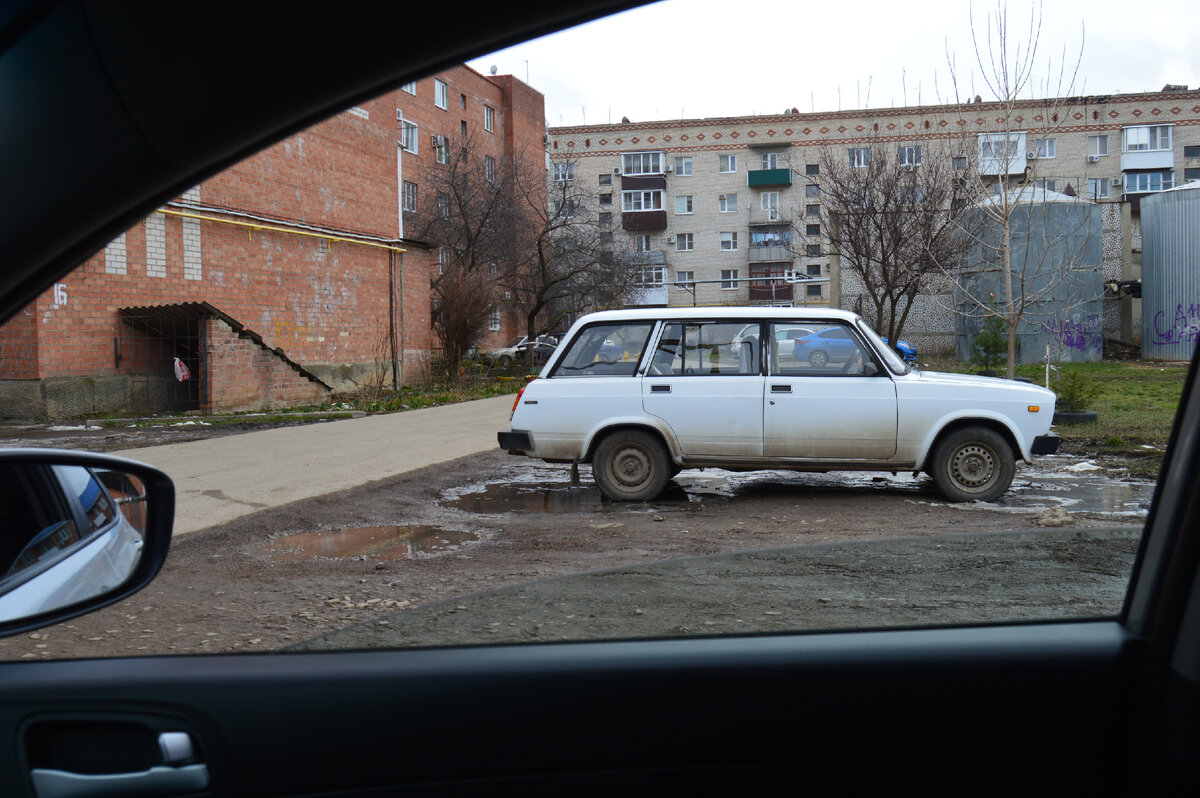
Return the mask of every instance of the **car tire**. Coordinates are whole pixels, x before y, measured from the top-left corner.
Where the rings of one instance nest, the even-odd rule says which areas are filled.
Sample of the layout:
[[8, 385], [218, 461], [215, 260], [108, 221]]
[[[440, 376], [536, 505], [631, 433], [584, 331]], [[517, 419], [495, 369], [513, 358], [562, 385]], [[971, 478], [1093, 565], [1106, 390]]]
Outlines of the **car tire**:
[[496, 360], [496, 366], [503, 370], [509, 369], [512, 365], [513, 361], [511, 357], [507, 355], [504, 355]]
[[648, 501], [658, 497], [664, 489], [670, 476], [670, 459], [661, 441], [653, 434], [639, 430], [618, 430], [606, 436], [597, 446], [593, 459], [593, 476], [601, 492], [612, 501]]
[[1008, 489], [1015, 474], [1015, 459], [1008, 441], [996, 431], [983, 427], [966, 427], [954, 431], [944, 437], [934, 448], [931, 463], [927, 469], [944, 497], [953, 502], [978, 501], [993, 501]]
[[828, 364], [829, 358], [827, 354], [822, 350], [816, 350], [809, 354], [808, 361], [811, 366], [815, 368], [822, 368]]

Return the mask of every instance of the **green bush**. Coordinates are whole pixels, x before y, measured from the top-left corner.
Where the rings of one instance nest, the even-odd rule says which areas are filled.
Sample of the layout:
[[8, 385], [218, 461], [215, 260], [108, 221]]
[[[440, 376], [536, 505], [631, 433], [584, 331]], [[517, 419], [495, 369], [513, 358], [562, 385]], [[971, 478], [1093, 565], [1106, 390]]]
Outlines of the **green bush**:
[[1072, 369], [1068, 370], [1062, 369], [1056, 387], [1057, 398], [1056, 409], [1067, 412], [1077, 412], [1088, 409], [1088, 405], [1096, 398], [1099, 392], [1099, 385], [1079, 370]]
[[1007, 328], [1003, 319], [992, 315], [984, 324], [981, 330], [974, 338], [972, 344], [972, 356], [970, 361], [973, 366], [982, 370], [992, 370], [997, 366], [1006, 362], [1007, 352]]

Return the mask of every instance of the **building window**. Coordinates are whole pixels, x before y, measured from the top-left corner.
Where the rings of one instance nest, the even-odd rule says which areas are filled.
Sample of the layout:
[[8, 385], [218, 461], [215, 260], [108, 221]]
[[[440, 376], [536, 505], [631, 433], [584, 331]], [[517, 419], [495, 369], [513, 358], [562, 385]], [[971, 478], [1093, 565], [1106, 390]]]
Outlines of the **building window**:
[[772, 170], [778, 168], [778, 153], [763, 153], [761, 156], [761, 168], [764, 170]]
[[415, 81], [411, 81], [401, 85], [401, 90], [405, 91], [411, 95], [415, 96], [417, 90]]
[[448, 90], [447, 83], [440, 79], [435, 78], [434, 82], [435, 88], [435, 105], [445, 111], [448, 107]]
[[414, 154], [418, 152], [418, 127], [416, 124], [406, 120], [401, 120], [401, 148]]
[[751, 228], [749, 246], [753, 248], [760, 247], [786, 246], [790, 244], [790, 229], [784, 226], [772, 227], [759, 227]]
[[606, 186], [612, 185], [612, 174], [600, 174], [598, 179], [599, 181], [599, 185]]
[[821, 244], [806, 244], [806, 255], [810, 257], [818, 257], [822, 255]]
[[720, 213], [730, 213], [738, 211], [737, 202], [738, 197], [736, 192], [735, 193], [723, 194], [718, 197], [719, 207]]
[[488, 132], [494, 132], [494, 109], [488, 106], [484, 106], [484, 129]]
[[693, 158], [690, 156], [676, 157], [674, 171], [677, 176], [691, 176], [693, 173]]
[[431, 140], [435, 153], [435, 159], [438, 164], [449, 164], [448, 152], [448, 148], [445, 137], [440, 135], [431, 135]]
[[870, 148], [852, 148], [848, 150], [848, 161], [850, 167], [862, 168], [869, 166], [870, 160]]
[[1184, 147], [1184, 158], [1200, 158], [1200, 145], [1189, 145]]
[[1056, 191], [1056, 180], [1052, 179], [1037, 179], [1035, 182], [1035, 188], [1051, 192]]
[[1017, 158], [1025, 133], [981, 134], [979, 145], [979, 156], [981, 161], [997, 161], [1006, 166]]
[[651, 236], [648, 234], [639, 234], [634, 236], [634, 244], [635, 251], [641, 253], [651, 251]]
[[819, 218], [821, 213], [819, 204], [809, 204], [805, 206], [805, 216], [810, 218], [815, 217]]
[[962, 171], [967, 169], [967, 158], [963, 156], [956, 156], [952, 158], [952, 168], [955, 170]]
[[760, 196], [760, 209], [767, 212], [773, 220], [778, 217], [779, 192], [763, 192]]
[[822, 286], [818, 284], [814, 285], [806, 285], [806, 296], [818, 298], [822, 296]]
[[1161, 191], [1173, 187], [1173, 172], [1169, 171], [1158, 172], [1126, 173], [1126, 193], [1140, 193]]
[[1092, 199], [1100, 199], [1108, 197], [1108, 178], [1088, 178], [1088, 197]]
[[737, 171], [737, 156], [732, 154], [727, 155], [719, 155], [719, 167], [718, 171], [721, 173], [732, 173]]
[[922, 146], [904, 146], [898, 148], [898, 162], [903, 167], [913, 167], [920, 166], [922, 162]]
[[450, 215], [450, 204], [451, 200], [450, 195], [444, 192], [437, 192], [437, 206], [439, 219], [448, 219]]
[[665, 275], [666, 267], [663, 265], [651, 265], [643, 268], [638, 276], [638, 283], [643, 286], [654, 287], [662, 287], [665, 283]]
[[599, 205], [611, 205], [613, 200], [613, 195], [610, 193], [607, 193], [599, 195]]
[[820, 189], [819, 185], [813, 184], [808, 184], [805, 188], [806, 197], [818, 197], [820, 194]]
[[640, 152], [638, 153], [627, 153], [622, 156], [622, 164], [623, 174], [627, 175], [650, 174], [663, 174], [663, 152]]
[[1145, 126], [1125, 128], [1123, 132], [1123, 151], [1128, 152], [1170, 150], [1172, 146], [1171, 141], [1171, 126], [1167, 125]]
[[444, 273], [450, 262], [450, 251], [448, 247], [444, 246], [439, 246], [437, 250], [437, 255], [438, 275], [444, 274]]
[[496, 180], [496, 162], [495, 158], [489, 155], [484, 157], [485, 175], [486, 180], [493, 182]]
[[806, 224], [806, 235], [811, 236], [820, 236], [820, 224]]
[[805, 173], [810, 176], [815, 176], [820, 174], [820, 169], [819, 164], [806, 164], [806, 168]]
[[611, 245], [613, 241], [613, 233], [608, 231], [604, 232], [601, 232], [599, 238], [601, 245]]
[[554, 180], [560, 182], [570, 181], [574, 180], [574, 163], [554, 163]]
[[577, 207], [576, 201], [569, 199], [567, 200], [554, 200], [552, 204], [552, 209], [555, 216], [568, 219], [574, 217]]
[[460, 121], [460, 134], [463, 138], [467, 138], [467, 124], [465, 120]]
[[693, 243], [694, 245], [693, 233], [681, 233], [676, 235], [676, 251], [681, 252], [693, 251]]
[[723, 250], [737, 250], [737, 231], [733, 232], [722, 232], [719, 234], [720, 238], [720, 248]]
[[721, 286], [722, 290], [734, 290], [738, 288], [738, 270], [734, 269], [728, 270], [724, 268], [721, 272]]
[[1088, 152], [1089, 156], [1098, 157], [1108, 155], [1108, 135], [1090, 135], [1088, 138]]
[[622, 209], [624, 212], [662, 210], [662, 190], [654, 191], [626, 191], [622, 193]]
[[807, 270], [807, 276], [814, 277], [820, 277], [822, 269], [821, 264], [808, 264], [806, 268]]
[[500, 310], [494, 306], [489, 313], [488, 326], [489, 331], [496, 332], [500, 330]]
[[1200, 168], [1184, 168], [1184, 178], [1185, 182], [1200, 180]]
[[417, 184], [403, 180], [403, 211], [413, 212], [417, 211]]
[[464, 94], [460, 94], [460, 107], [465, 110], [467, 106], [467, 96]]
[[612, 218], [613, 214], [610, 212], [602, 212], [598, 214], [598, 222], [600, 226], [610, 226], [612, 223]]
[[693, 213], [693, 195], [679, 195], [675, 197], [675, 213], [680, 215]]
[[677, 271], [675, 284], [678, 289], [691, 290], [695, 290], [695, 271], [687, 270], [689, 271]]
[[1054, 158], [1056, 149], [1056, 140], [1052, 138], [1046, 139], [1039, 139], [1035, 141], [1034, 157], [1039, 159], [1050, 158]]

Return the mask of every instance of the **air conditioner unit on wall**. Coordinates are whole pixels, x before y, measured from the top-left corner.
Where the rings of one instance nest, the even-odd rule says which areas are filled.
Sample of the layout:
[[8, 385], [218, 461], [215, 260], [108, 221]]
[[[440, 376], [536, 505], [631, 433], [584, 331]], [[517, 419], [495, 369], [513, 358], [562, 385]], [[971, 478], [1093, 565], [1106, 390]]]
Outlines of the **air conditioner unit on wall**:
[[1027, 154], [1027, 159], [1033, 160], [1032, 159], [1037, 159], [1037, 152], [1035, 151], [1028, 151]]
[[676, 240], [676, 235], [668, 235], [666, 238], [666, 244], [675, 244]]
[[1086, 160], [1090, 163], [1096, 163], [1100, 161], [1100, 156], [1096, 155], [1089, 155]]
[[620, 167], [615, 167], [613, 170], [613, 174], [616, 175], [621, 175], [622, 171]]
[[668, 164], [664, 168], [665, 173], [669, 173], [673, 171], [673, 166]]
[[1113, 187], [1120, 187], [1122, 184], [1122, 178], [1118, 176], [1116, 177], [1112, 177], [1110, 182]]

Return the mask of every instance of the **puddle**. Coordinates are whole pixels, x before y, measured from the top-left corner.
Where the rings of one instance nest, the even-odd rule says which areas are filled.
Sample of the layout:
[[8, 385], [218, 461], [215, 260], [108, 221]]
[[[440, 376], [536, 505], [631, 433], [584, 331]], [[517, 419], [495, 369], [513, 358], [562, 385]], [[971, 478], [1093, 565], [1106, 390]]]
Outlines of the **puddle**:
[[1057, 508], [1110, 515], [1131, 516], [1144, 516], [1148, 513], [1155, 487], [1153, 482], [1129, 482], [1088, 474], [1084, 476], [1077, 472], [1029, 473], [1027, 481], [1018, 479], [1009, 492], [990, 505], [1018, 511], [1040, 511]]
[[380, 560], [397, 559], [409, 559], [422, 555], [438, 553], [457, 548], [464, 543], [479, 539], [474, 533], [429, 526], [369, 526], [335, 531], [290, 534], [270, 541], [268, 547], [273, 553], [272, 559], [289, 561], [306, 559], [319, 556], [340, 558], [367, 557]]
[[578, 486], [531, 483], [527, 484], [515, 484], [511, 482], [491, 483], [471, 492], [459, 494], [442, 502], [444, 506], [479, 514], [494, 514], [516, 512], [550, 513], [587, 511], [624, 512], [645, 511], [648, 507], [689, 501], [690, 497], [684, 488], [676, 484], [669, 485], [662, 495], [652, 503], [615, 503], [604, 498], [596, 487], [588, 480]]

